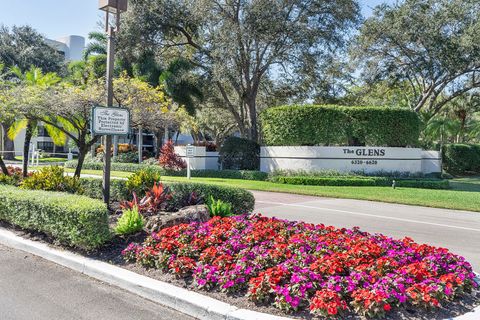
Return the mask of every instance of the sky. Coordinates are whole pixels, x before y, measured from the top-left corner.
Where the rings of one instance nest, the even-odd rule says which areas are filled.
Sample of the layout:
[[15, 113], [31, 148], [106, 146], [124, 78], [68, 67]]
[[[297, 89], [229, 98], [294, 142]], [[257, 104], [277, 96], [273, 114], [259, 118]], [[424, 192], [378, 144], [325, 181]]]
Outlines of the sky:
[[[53, 39], [68, 35], [78, 35], [86, 37], [90, 31], [99, 30], [98, 23], [104, 17], [98, 9], [98, 0], [0, 0], [0, 25], [5, 25], [9, 27], [13, 25], [23, 25], [28, 24], [47, 37]], [[372, 8], [384, 2], [392, 3], [395, 0], [359, 0], [362, 7], [362, 11], [363, 15], [368, 17], [371, 13]]]

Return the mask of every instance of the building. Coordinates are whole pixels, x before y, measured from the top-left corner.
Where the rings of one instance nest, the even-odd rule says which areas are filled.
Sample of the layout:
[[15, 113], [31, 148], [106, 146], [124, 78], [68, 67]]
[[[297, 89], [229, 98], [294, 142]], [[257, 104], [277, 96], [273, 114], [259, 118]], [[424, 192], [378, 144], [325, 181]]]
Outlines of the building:
[[81, 36], [73, 35], [69, 35], [71, 36], [67, 36], [54, 40], [46, 39], [47, 44], [54, 48], [64, 57], [66, 61], [77, 61], [81, 60], [83, 56], [83, 52], [85, 48], [85, 38]]

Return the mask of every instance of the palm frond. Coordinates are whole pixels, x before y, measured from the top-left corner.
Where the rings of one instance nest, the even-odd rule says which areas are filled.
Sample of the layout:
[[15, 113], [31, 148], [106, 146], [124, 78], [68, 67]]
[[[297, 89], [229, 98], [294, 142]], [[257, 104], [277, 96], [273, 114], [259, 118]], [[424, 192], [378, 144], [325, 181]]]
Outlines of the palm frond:
[[66, 145], [67, 141], [67, 135], [63, 132], [57, 128], [53, 126], [48, 124], [44, 124], [45, 129], [55, 145], [59, 146], [63, 146]]
[[14, 122], [10, 127], [7, 133], [7, 137], [8, 136], [10, 140], [14, 140], [21, 132], [22, 130], [26, 128], [28, 124], [28, 120], [26, 119], [22, 119]]

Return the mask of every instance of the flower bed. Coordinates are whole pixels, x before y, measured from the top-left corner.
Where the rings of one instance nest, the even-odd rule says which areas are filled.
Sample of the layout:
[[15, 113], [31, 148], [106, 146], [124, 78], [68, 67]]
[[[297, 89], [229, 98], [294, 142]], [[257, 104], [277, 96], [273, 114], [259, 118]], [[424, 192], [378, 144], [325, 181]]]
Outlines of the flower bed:
[[417, 244], [408, 238], [397, 240], [378, 234], [374, 235], [355, 229], [345, 229], [274, 219], [255, 215], [224, 218], [213, 218], [209, 222], [175, 226], [153, 234], [141, 245], [132, 243], [122, 253], [127, 260], [136, 262], [146, 267], [159, 269], [183, 277], [193, 276], [194, 286], [207, 290], [218, 290], [228, 293], [245, 294], [254, 302], [273, 306], [287, 312], [309, 309], [311, 313], [326, 316], [337, 316], [350, 313], [372, 317], [381, 316], [398, 307], [410, 305], [420, 308], [436, 308], [464, 294], [469, 294], [476, 285], [470, 264], [461, 257], [451, 253], [446, 249]]

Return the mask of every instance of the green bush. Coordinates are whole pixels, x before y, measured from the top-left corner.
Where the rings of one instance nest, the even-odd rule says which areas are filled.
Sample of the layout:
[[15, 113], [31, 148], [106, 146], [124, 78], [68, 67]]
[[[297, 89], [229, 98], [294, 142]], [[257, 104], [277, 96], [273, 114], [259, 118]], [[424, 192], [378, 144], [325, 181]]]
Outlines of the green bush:
[[[264, 181], [268, 179], [269, 174], [264, 172], [253, 170], [191, 170], [192, 177], [212, 178], [229, 179], [254, 180], [259, 181]], [[186, 176], [186, 172], [180, 172], [175, 176]]]
[[270, 181], [283, 184], [302, 185], [331, 186], [383, 186], [388, 187], [392, 185], [394, 179], [397, 187], [421, 188], [428, 189], [449, 189], [449, 182], [446, 180], [414, 179], [396, 179], [385, 177], [372, 177], [350, 176], [343, 176], [345, 177], [337, 176], [323, 177], [315, 176], [271, 176]]
[[307, 185], [330, 186], [377, 186], [378, 181], [374, 178], [352, 177], [326, 177], [304, 176], [275, 176], [271, 177], [271, 181], [277, 183], [297, 185]]
[[420, 132], [420, 121], [416, 113], [407, 109], [376, 107], [351, 107], [327, 105], [310, 105], [300, 106], [283, 106], [266, 109], [260, 116], [265, 145], [276, 146], [294, 146], [333, 145], [365, 145], [397, 147], [413, 146], [417, 145]]
[[[81, 187], [78, 193], [85, 196], [95, 199], [103, 199], [102, 188], [102, 180], [95, 178], [81, 178], [79, 181]], [[110, 183], [110, 199], [117, 202], [124, 201], [131, 198], [132, 194], [126, 186], [126, 180], [112, 179]]]
[[[255, 200], [253, 194], [248, 191], [243, 189], [224, 186], [219, 186], [207, 184], [193, 183], [173, 183], [165, 184], [163, 185], [169, 186], [173, 193], [173, 202], [177, 201], [181, 201], [187, 197], [193, 192], [204, 199], [209, 199], [211, 196], [218, 200], [232, 204], [232, 209], [234, 214], [241, 214], [250, 213], [254, 210]], [[177, 205], [173, 204], [177, 207], [182, 205]]]
[[[173, 193], [172, 206], [181, 207], [183, 202], [194, 192], [200, 197], [207, 200], [210, 196], [232, 204], [234, 214], [240, 214], [252, 212], [254, 208], [255, 202], [253, 194], [246, 190], [237, 188], [197, 183], [166, 183], [162, 182], [164, 186], [169, 187]], [[100, 179], [88, 178], [82, 178], [80, 181], [82, 194], [89, 197], [97, 199], [102, 199], [102, 182]], [[122, 180], [112, 179], [110, 188], [112, 201], [123, 201], [131, 199], [132, 195], [126, 186], [126, 181]]]
[[219, 157], [219, 161], [223, 169], [244, 170], [258, 170], [260, 166], [260, 146], [256, 142], [246, 139], [235, 137], [228, 137], [220, 148]]
[[57, 166], [42, 167], [39, 171], [34, 172], [31, 176], [23, 180], [21, 184], [20, 183], [20, 188], [24, 189], [35, 190], [54, 191], [74, 193], [79, 192], [80, 184], [77, 178], [64, 175], [64, 168]]
[[443, 147], [442, 153], [443, 155], [443, 165], [445, 170], [452, 173], [462, 174], [468, 172], [480, 172], [480, 145], [462, 144], [448, 144]]
[[135, 192], [139, 197], [143, 196], [149, 190], [153, 187], [155, 182], [159, 182], [161, 178], [160, 172], [151, 167], [146, 167], [139, 170], [130, 176], [127, 181], [126, 184], [127, 189], [131, 192]]
[[112, 160], [116, 163], [138, 163], [138, 152], [130, 151], [128, 152], [120, 153], [113, 159]]
[[115, 233], [119, 235], [127, 235], [136, 233], [142, 230], [144, 226], [144, 219], [139, 212], [138, 207], [133, 207], [135, 208], [124, 210], [122, 216], [118, 219], [117, 224], [115, 228]]
[[222, 217], [228, 217], [233, 215], [232, 211], [232, 205], [229, 203], [224, 202], [221, 200], [216, 200], [211, 196], [210, 196], [207, 202], [207, 208], [211, 216], [213, 217], [217, 216]]
[[52, 237], [61, 243], [89, 250], [100, 246], [111, 238], [108, 224], [108, 210], [102, 202], [81, 196], [63, 193], [40, 191], [24, 190], [11, 186], [0, 186], [0, 219], [26, 229], [42, 232]]

